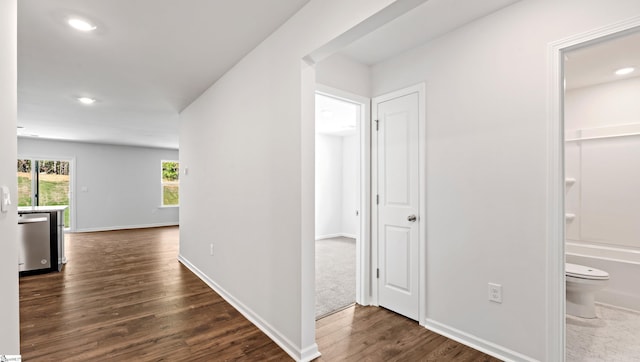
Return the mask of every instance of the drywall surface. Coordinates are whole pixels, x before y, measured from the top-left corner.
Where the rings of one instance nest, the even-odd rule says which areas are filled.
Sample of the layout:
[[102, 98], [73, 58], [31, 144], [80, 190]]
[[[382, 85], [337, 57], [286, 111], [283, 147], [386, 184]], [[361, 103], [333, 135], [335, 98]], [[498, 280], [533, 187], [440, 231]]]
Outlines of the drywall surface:
[[359, 140], [357, 135], [343, 136], [316, 134], [316, 203], [315, 207], [316, 227], [316, 239], [320, 239], [341, 236], [356, 238], [359, 218], [357, 214], [359, 198]]
[[[316, 356], [314, 309], [314, 148], [313, 95], [315, 75], [302, 59], [389, 6], [420, 3], [406, 0], [311, 0], [308, 4], [249, 54], [180, 114], [180, 165], [190, 168], [189, 175], [182, 178], [180, 217], [181, 221], [180, 250], [181, 258], [200, 271], [201, 276], [226, 293], [227, 297], [296, 359], [310, 359]], [[214, 244], [215, 255], [210, 255], [210, 244]]]
[[570, 130], [588, 129], [633, 124], [640, 124], [640, 87], [640, 77], [626, 79], [567, 91], [565, 95], [565, 129]]
[[343, 234], [342, 220], [343, 210], [343, 137], [319, 134], [316, 134], [316, 203], [315, 207], [316, 223], [316, 239], [334, 237]]
[[316, 64], [316, 80], [318, 84], [328, 86], [365, 97], [370, 97], [371, 89], [371, 71], [369, 66], [357, 62], [341, 54], [335, 54]]
[[[567, 188], [566, 209], [577, 216], [567, 227], [567, 238], [572, 240], [640, 250], [640, 230], [637, 225], [640, 218], [640, 211], [637, 206], [640, 201], [640, 169], [634, 166], [640, 164], [640, 101], [640, 78], [636, 77], [567, 91], [565, 95], [565, 120], [568, 138], [580, 139], [565, 142], [565, 155], [567, 175], [571, 174], [576, 182]], [[596, 132], [596, 138], [588, 137]]]
[[[476, 341], [518, 354], [523, 358], [546, 360], [547, 289], [546, 282], [547, 209], [546, 205], [548, 142], [547, 119], [548, 43], [620, 21], [640, 12], [640, 2], [631, 0], [600, 2], [540, 0], [519, 2], [388, 61], [372, 67], [372, 95], [375, 96], [420, 82], [426, 81], [427, 163], [426, 191], [427, 197], [427, 256], [426, 275], [427, 317], [431, 321], [469, 341]], [[502, 284], [503, 304], [488, 302], [487, 282]]]
[[349, 135], [342, 138], [343, 143], [342, 166], [342, 221], [341, 223], [343, 235], [350, 237], [356, 237], [358, 232], [359, 223], [360, 179], [359, 181], [360, 162], [359, 158], [360, 154], [359, 139], [359, 135]]
[[0, 213], [0, 309], [0, 354], [13, 355], [19, 354], [19, 310], [18, 267], [17, 222], [17, 208], [16, 146], [17, 78], [17, 6], [16, 0], [0, 1], [0, 95], [0, 160], [0, 186], [5, 186], [9, 188], [13, 203], [7, 213]]
[[18, 157], [75, 159], [72, 169], [71, 191], [75, 199], [74, 210], [72, 214], [72, 227], [77, 231], [91, 231], [172, 225], [178, 224], [179, 211], [177, 207], [160, 207], [162, 202], [161, 179], [161, 160], [179, 160], [178, 150], [59, 141], [18, 138]]

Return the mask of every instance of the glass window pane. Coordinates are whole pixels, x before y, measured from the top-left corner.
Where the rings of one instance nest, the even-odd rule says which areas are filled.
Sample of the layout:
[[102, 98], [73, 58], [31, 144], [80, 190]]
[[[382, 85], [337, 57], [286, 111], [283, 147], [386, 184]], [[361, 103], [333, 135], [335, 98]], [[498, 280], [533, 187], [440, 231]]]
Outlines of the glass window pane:
[[179, 203], [179, 195], [178, 184], [174, 185], [164, 184], [163, 187], [163, 205], [169, 206], [172, 205], [178, 205]]
[[162, 206], [174, 206], [179, 205], [179, 163], [175, 161], [162, 161], [162, 177], [161, 181], [162, 185]]
[[[38, 166], [39, 172], [38, 176], [39, 184], [39, 189], [38, 202], [40, 206], [46, 206], [65, 205], [70, 206], [69, 201], [69, 161], [43, 160], [38, 160]], [[65, 227], [69, 227], [69, 207], [65, 212]]]
[[22, 160], [18, 159], [17, 162], [18, 190], [18, 206], [32, 206], [32, 164], [31, 160]]

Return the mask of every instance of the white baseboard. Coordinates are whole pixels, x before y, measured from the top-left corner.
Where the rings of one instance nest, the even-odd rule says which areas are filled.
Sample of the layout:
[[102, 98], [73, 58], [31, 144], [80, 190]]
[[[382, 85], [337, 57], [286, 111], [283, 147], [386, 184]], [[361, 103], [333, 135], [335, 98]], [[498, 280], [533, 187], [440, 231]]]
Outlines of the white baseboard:
[[596, 302], [601, 302], [601, 303], [634, 311], [640, 311], [640, 298], [637, 294], [625, 293], [624, 291], [616, 290], [606, 288], [596, 293]]
[[74, 230], [73, 232], [76, 233], [94, 232], [107, 231], [121, 230], [132, 229], [149, 228], [171, 226], [177, 226], [180, 224], [177, 222], [168, 222], [166, 223], [160, 223], [137, 225], [113, 226], [108, 227], [90, 228], [83, 228]]
[[531, 362], [538, 361], [534, 359], [491, 342], [484, 340], [465, 332], [456, 329], [430, 319], [426, 319], [424, 326], [428, 329], [470, 347], [504, 361], [514, 361]]
[[331, 238], [344, 237], [356, 239], [356, 235], [344, 233], [337, 233], [335, 234], [329, 234], [317, 236], [316, 235], [315, 240], [329, 239]]
[[296, 361], [307, 362], [313, 360], [321, 355], [318, 350], [318, 347], [316, 343], [303, 349], [298, 348], [287, 338], [263, 319], [256, 313], [234, 297], [223, 288], [212, 280], [180, 254], [177, 259], [189, 269], [212, 289], [246, 318], [263, 332]]

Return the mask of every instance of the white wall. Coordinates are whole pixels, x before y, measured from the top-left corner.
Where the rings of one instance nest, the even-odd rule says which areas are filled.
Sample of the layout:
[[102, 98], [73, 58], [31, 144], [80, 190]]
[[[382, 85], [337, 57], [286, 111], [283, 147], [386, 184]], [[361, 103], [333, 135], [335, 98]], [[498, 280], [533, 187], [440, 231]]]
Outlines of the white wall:
[[[640, 2], [632, 0], [607, 1], [551, 0], [524, 0], [443, 36], [428, 44], [372, 67], [372, 92], [374, 96], [426, 80], [427, 161], [427, 272], [426, 287], [428, 324], [466, 341], [517, 358], [547, 359], [547, 304], [546, 266], [547, 254], [547, 177], [549, 152], [547, 122], [548, 43], [625, 19], [640, 12]], [[504, 300], [501, 305], [487, 301], [487, 282], [502, 283]]]
[[360, 190], [360, 186], [359, 173], [360, 169], [359, 156], [359, 135], [351, 135], [342, 137], [343, 144], [342, 165], [342, 223], [342, 232], [345, 236], [356, 237], [359, 224], [359, 218], [356, 214], [356, 210], [359, 210]]
[[74, 182], [72, 192], [75, 197], [75, 231], [90, 231], [173, 225], [178, 225], [178, 207], [160, 207], [162, 201], [161, 184], [161, 160], [177, 160], [179, 156], [177, 150], [60, 141], [18, 138], [18, 156], [25, 157], [75, 158]]
[[[634, 166], [640, 164], [640, 135], [633, 136], [592, 139], [566, 143], [566, 162], [567, 174], [576, 178], [576, 184], [567, 189], [566, 209], [576, 215], [576, 219], [567, 226], [567, 238], [571, 240], [611, 245], [640, 250], [640, 229], [637, 224], [640, 217], [640, 181], [640, 168]], [[619, 134], [621, 125], [626, 133], [635, 129], [636, 134], [640, 132], [640, 78], [636, 77], [567, 91], [565, 97], [565, 119], [568, 137], [584, 135], [595, 132], [602, 136]], [[581, 131], [580, 135], [570, 131]]]
[[565, 128], [568, 130], [587, 129], [629, 124], [640, 124], [640, 87], [640, 76], [628, 79], [575, 89], [567, 91], [565, 97]]
[[316, 72], [316, 80], [318, 84], [324, 85], [365, 97], [370, 98], [371, 92], [371, 70], [369, 66], [357, 62], [341, 54], [335, 54], [317, 63], [315, 68]]
[[[311, 0], [308, 4], [229, 71], [181, 114], [180, 124], [181, 166], [190, 168], [190, 174], [182, 179], [180, 252], [182, 260], [297, 359], [309, 359], [316, 356], [314, 306], [314, 145], [313, 96], [316, 74], [301, 60], [316, 50], [330, 48], [348, 40], [343, 34], [359, 23], [372, 24], [386, 20], [390, 13], [387, 9], [378, 16], [369, 18], [389, 5], [395, 10], [414, 6], [423, 1], [399, 0]], [[213, 256], [208, 254], [212, 242], [216, 251]]]
[[[324, 227], [322, 210], [316, 204], [316, 238], [337, 233], [351, 237], [356, 237], [359, 225], [359, 218], [355, 213], [359, 208], [360, 197], [359, 178], [359, 139], [357, 135], [343, 136], [342, 183], [341, 216], [340, 231], [335, 233], [329, 232], [328, 228]], [[371, 68], [364, 64], [359, 63], [341, 54], [335, 54], [315, 64], [316, 81], [319, 85], [326, 86], [366, 98], [370, 98], [371, 92]], [[318, 184], [318, 176], [316, 173], [316, 201], [320, 202], [325, 197], [320, 195], [326, 195], [322, 186]], [[336, 223], [331, 230], [338, 230]]]
[[[0, 150], [0, 186], [6, 186], [10, 188], [12, 200], [17, 202], [16, 153], [16, 133], [17, 85], [17, 5], [16, 0], [0, 1], [0, 95]], [[19, 305], [18, 276], [17, 219], [16, 202], [14, 202], [8, 213], [0, 213], [0, 342], [0, 355], [5, 354], [15, 355], [19, 353]]]
[[315, 207], [316, 227], [316, 239], [334, 237], [343, 234], [342, 222], [343, 208], [343, 138], [339, 136], [316, 134], [316, 171], [315, 175], [316, 179], [316, 203]]
[[316, 203], [315, 207], [316, 227], [316, 239], [321, 239], [339, 236], [356, 238], [359, 218], [354, 212], [358, 209], [359, 195], [359, 148], [358, 135], [347, 136], [316, 134]]

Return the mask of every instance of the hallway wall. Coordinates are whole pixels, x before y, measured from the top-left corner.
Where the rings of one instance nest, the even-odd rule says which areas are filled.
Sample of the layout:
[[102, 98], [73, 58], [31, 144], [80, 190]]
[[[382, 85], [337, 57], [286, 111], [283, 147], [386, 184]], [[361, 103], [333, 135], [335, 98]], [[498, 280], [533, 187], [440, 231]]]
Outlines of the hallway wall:
[[[548, 230], [549, 140], [548, 119], [549, 43], [624, 20], [640, 13], [640, 2], [632, 0], [598, 1], [563, 0], [523, 0], [387, 61], [372, 67], [372, 92], [374, 96], [422, 82], [426, 82], [427, 160], [426, 190], [427, 198], [427, 264], [426, 268], [427, 326], [516, 360], [556, 360], [547, 355], [549, 307], [558, 301], [548, 300], [547, 265], [549, 238]], [[489, 282], [502, 284], [504, 299], [502, 304], [489, 302], [486, 288]]]
[[19, 353], [19, 312], [18, 269], [17, 216], [17, 199], [16, 154], [17, 76], [17, 0], [0, 1], [0, 95], [0, 150], [0, 186], [8, 186], [13, 203], [7, 213], [0, 213], [0, 289], [1, 293], [0, 302], [0, 355], [5, 354], [15, 355]]
[[[376, 26], [419, 4], [424, 0], [313, 0], [245, 57], [180, 114], [180, 164], [190, 169], [189, 175], [181, 179], [181, 260], [265, 331], [296, 359], [308, 360], [318, 356], [315, 340], [314, 291], [314, 141], [313, 96], [316, 82], [312, 65], [303, 60], [320, 48], [345, 45], [349, 38], [371, 26]], [[356, 32], [344, 38], [337, 38], [352, 29]], [[215, 251], [213, 257], [209, 252], [212, 243]]]

